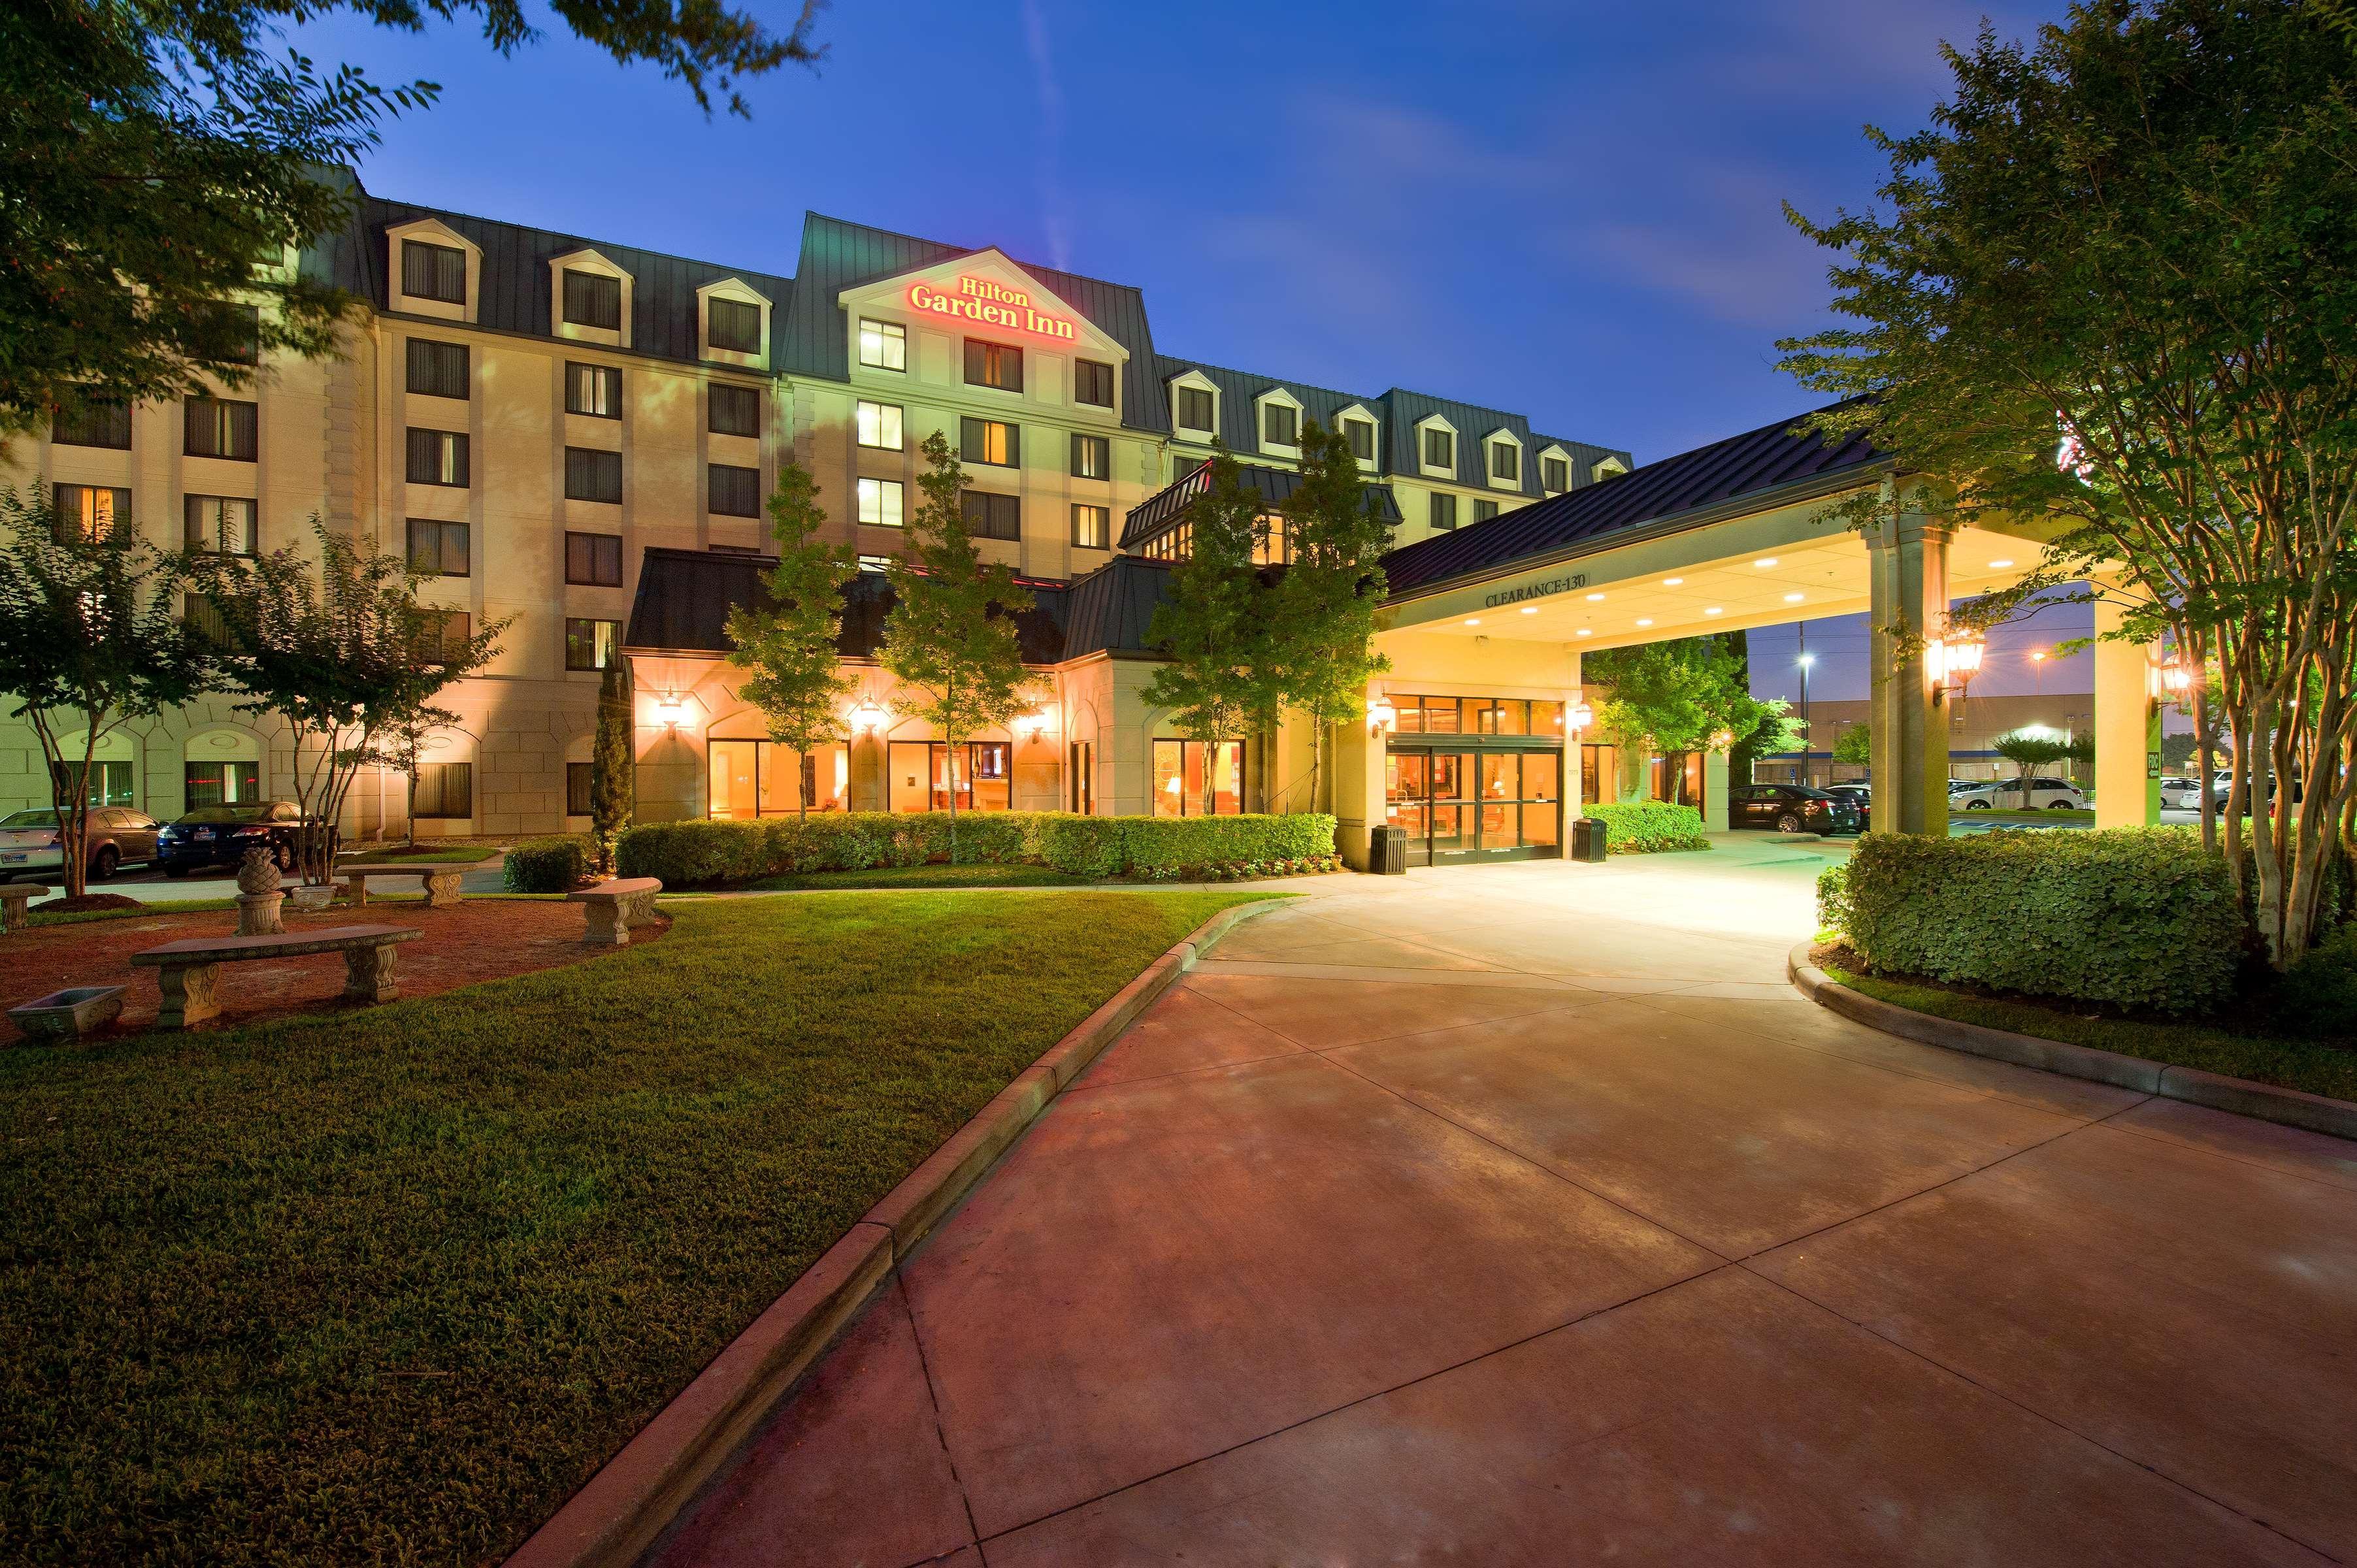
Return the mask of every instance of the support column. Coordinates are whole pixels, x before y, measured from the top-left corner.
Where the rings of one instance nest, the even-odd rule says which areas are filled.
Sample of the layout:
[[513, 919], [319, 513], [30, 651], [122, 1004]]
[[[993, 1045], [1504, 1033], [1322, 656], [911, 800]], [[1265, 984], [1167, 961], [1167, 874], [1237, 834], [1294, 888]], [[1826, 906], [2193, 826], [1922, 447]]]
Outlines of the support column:
[[1723, 833], [1729, 831], [1729, 815], [1727, 795], [1729, 784], [1729, 755], [1726, 750], [1714, 749], [1705, 752], [1703, 819], [1706, 832]]
[[1386, 823], [1385, 765], [1387, 746], [1384, 736], [1371, 733], [1371, 725], [1363, 718], [1335, 726], [1329, 745], [1331, 808], [1337, 819], [1337, 848], [1346, 865], [1358, 871], [1368, 870], [1371, 829]]
[[2121, 608], [2100, 599], [2094, 604], [2094, 661], [2095, 825], [2098, 829], [2153, 825], [2159, 822], [2160, 707], [2151, 698], [2146, 646], [2101, 639], [2119, 629], [2125, 618]]
[[1566, 717], [1560, 793], [1562, 805], [1561, 832], [1567, 853], [1571, 822], [1586, 813], [1582, 776], [1584, 731], [1569, 724], [1570, 715], [1584, 699], [1581, 657], [1576, 648], [1565, 650], [1569, 666], [1570, 684], [1561, 695]]
[[[1921, 640], [1945, 631], [1948, 612], [1947, 551], [1951, 532], [1939, 518], [1909, 508], [1875, 526], [1868, 535], [1871, 599], [1872, 696], [1871, 701], [1872, 828], [1875, 832], [1943, 834], [1947, 832], [1950, 717], [1945, 697], [1936, 703]], [[1901, 649], [1911, 638], [1915, 651], [1902, 660]]]

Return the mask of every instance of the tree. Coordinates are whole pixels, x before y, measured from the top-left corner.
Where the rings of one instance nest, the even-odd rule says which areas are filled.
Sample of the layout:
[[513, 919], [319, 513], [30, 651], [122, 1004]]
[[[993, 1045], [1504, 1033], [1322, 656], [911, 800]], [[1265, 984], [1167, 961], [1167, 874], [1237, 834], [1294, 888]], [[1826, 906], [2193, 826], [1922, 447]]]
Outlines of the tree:
[[613, 871], [619, 837], [629, 825], [635, 811], [635, 711], [629, 661], [619, 658], [602, 672], [591, 763], [591, 820], [596, 866], [601, 874]]
[[362, 768], [402, 765], [402, 749], [427, 731], [457, 724], [458, 718], [432, 701], [446, 686], [477, 671], [495, 654], [507, 620], [490, 623], [466, 635], [451, 635], [444, 614], [421, 606], [404, 559], [328, 529], [312, 519], [317, 562], [292, 544], [247, 563], [216, 555], [190, 564], [218, 626], [219, 644], [231, 682], [246, 693], [241, 711], [275, 714], [293, 732], [294, 796], [303, 810], [302, 864], [307, 880], [318, 885], [328, 880], [345, 799]]
[[1207, 489], [1189, 507], [1189, 553], [1172, 568], [1172, 596], [1155, 609], [1148, 639], [1171, 660], [1157, 668], [1143, 694], [1146, 703], [1171, 710], [1173, 726], [1187, 737], [1214, 744], [1272, 732], [1279, 720], [1284, 696], [1277, 668], [1275, 592], [1262, 566], [1277, 521], [1268, 515], [1263, 497], [1242, 480], [1240, 467], [1222, 443], [1216, 443]]
[[952, 858], [956, 854], [957, 757], [967, 740], [979, 730], [1008, 724], [1030, 705], [1031, 673], [1023, 662], [1015, 617], [1033, 607], [1032, 595], [1017, 585], [1010, 567], [984, 562], [964, 521], [963, 467], [938, 429], [922, 444], [928, 469], [918, 480], [923, 499], [907, 523], [909, 551], [887, 567], [896, 601], [886, 620], [879, 662], [916, 701], [901, 700], [906, 711], [931, 725], [945, 744]]
[[[44, 500], [28, 499], [12, 487], [0, 490], [0, 513], [12, 537], [0, 550], [0, 687], [16, 699], [13, 715], [29, 720], [39, 743], [59, 821], [65, 893], [79, 897], [85, 890], [89, 781], [102, 740], [125, 725], [156, 715], [212, 687], [219, 676], [210, 647], [190, 634], [176, 612], [181, 579], [178, 563], [142, 538], [128, 518], [90, 532]], [[69, 723], [81, 725], [84, 737], [77, 757], [63, 749]]]
[[[2222, 825], [2225, 856], [2273, 964], [2288, 966], [2307, 949], [2353, 785], [2347, 762], [2357, 745], [2357, 568], [2350, 542], [2357, 469], [2357, 58], [2333, 36], [2328, 8], [2294, 0], [2091, 0], [2026, 48], [1983, 33], [1971, 50], [1947, 52], [1956, 88], [1919, 134], [1868, 134], [1890, 160], [1880, 211], [1793, 222], [1835, 252], [1835, 309], [1856, 324], [1783, 343], [1785, 367], [1811, 387], [1856, 398], [1818, 417], [1824, 430], [1862, 433], [1947, 498], [1954, 523], [2029, 527], [2050, 541], [2022, 585], [1959, 613], [1966, 624], [1995, 625], [2054, 585], [2087, 581], [2124, 611], [2123, 639], [2171, 641], [2187, 663], [2216, 671], [2202, 703], [2231, 738], [2236, 783]], [[2285, 775], [2309, 781], [2299, 802], [2268, 786]], [[1861, 523], [1888, 503], [1871, 495], [1845, 509]]]
[[2033, 806], [2031, 789], [2040, 768], [2071, 758], [2072, 746], [2062, 738], [2042, 731], [2023, 729], [1998, 736], [1990, 742], [1990, 749], [2018, 768], [2020, 809], [2029, 810]]
[[1620, 752], [1620, 768], [1616, 786], [1621, 799], [1636, 799], [1642, 789], [1642, 766], [1646, 757], [1749, 744], [1757, 754], [1770, 755], [1797, 747], [1802, 742], [1801, 725], [1782, 700], [1760, 701], [1749, 693], [1747, 665], [1722, 636], [1668, 640], [1603, 650], [1583, 659], [1583, 677], [1608, 688], [1604, 701], [1595, 705], [1595, 734]]
[[1304, 423], [1297, 483], [1286, 507], [1286, 563], [1269, 607], [1275, 645], [1273, 667], [1283, 699], [1312, 721], [1311, 800], [1315, 804], [1329, 728], [1362, 717], [1368, 682], [1391, 668], [1390, 659], [1373, 649], [1374, 620], [1388, 589], [1381, 560], [1390, 547], [1389, 524], [1373, 510], [1347, 435], [1311, 421]]
[[[856, 684], [840, 667], [841, 590], [858, 572], [856, 551], [847, 543], [827, 543], [819, 537], [827, 521], [813, 476], [795, 463], [786, 462], [768, 504], [779, 562], [768, 576], [769, 607], [741, 607], [731, 612], [726, 624], [730, 663], [751, 673], [739, 684], [739, 695], [763, 712], [770, 737], [805, 759], [842, 732], [841, 703]], [[797, 787], [801, 814], [806, 817], [809, 789]]]
[[1832, 759], [1838, 764], [1871, 768], [1871, 729], [1869, 724], [1859, 722], [1843, 730], [1837, 738], [1832, 751]]
[[[347, 220], [351, 195], [337, 171], [374, 145], [382, 120], [435, 101], [434, 83], [380, 88], [350, 64], [324, 70], [298, 54], [275, 52], [284, 27], [344, 10], [382, 26], [420, 31], [428, 16], [479, 16], [487, 40], [503, 54], [536, 38], [517, 0], [20, 0], [0, 15], [0, 437], [97, 405], [167, 399], [248, 384], [259, 354], [328, 355], [348, 299], [284, 264], [287, 256]], [[782, 38], [715, 0], [624, 5], [607, 0], [559, 0], [554, 8], [575, 32], [623, 61], [651, 61], [709, 108], [707, 76], [737, 113], [745, 109], [731, 82], [791, 60], [814, 61], [809, 6]]]

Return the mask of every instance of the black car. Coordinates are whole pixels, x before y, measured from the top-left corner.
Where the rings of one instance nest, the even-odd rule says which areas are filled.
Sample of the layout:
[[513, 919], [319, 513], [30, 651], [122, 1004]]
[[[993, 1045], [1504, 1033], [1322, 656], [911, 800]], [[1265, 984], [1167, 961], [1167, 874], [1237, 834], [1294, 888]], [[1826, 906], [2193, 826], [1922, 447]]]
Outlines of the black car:
[[1792, 833], [1805, 832], [1825, 833], [1862, 832], [1865, 818], [1857, 805], [1813, 788], [1797, 785], [1757, 785], [1735, 786], [1729, 792], [1729, 826], [1733, 829], [1762, 829]]
[[236, 866], [249, 848], [266, 844], [282, 871], [291, 870], [296, 863], [304, 818], [297, 802], [274, 800], [203, 807], [191, 811], [159, 831], [156, 862], [168, 876], [182, 877], [199, 868], [219, 865]]
[[1832, 798], [1849, 802], [1859, 811], [1862, 821], [1870, 819], [1872, 798], [1871, 784], [1860, 782], [1830, 784], [1824, 792]]

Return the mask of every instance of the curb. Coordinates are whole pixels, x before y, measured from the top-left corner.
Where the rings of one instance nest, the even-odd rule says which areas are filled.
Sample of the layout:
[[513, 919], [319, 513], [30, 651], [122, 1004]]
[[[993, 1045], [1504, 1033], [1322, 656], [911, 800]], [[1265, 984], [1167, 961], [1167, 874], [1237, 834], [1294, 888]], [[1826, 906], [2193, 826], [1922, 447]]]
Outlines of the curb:
[[1788, 979], [1809, 999], [1855, 1021], [1910, 1040], [2070, 1077], [2115, 1086], [2335, 1137], [2357, 1141], [2357, 1104], [2263, 1083], [1943, 1018], [1884, 1002], [1834, 981], [1810, 961], [1811, 942], [1802, 942], [1788, 954]]
[[985, 1176], [1055, 1098], [1155, 1000], [1235, 927], [1287, 903], [1278, 897], [1223, 909], [1171, 948], [1040, 1057], [871, 1208], [507, 1558], [503, 1568], [630, 1568], [716, 1476], [909, 1254]]

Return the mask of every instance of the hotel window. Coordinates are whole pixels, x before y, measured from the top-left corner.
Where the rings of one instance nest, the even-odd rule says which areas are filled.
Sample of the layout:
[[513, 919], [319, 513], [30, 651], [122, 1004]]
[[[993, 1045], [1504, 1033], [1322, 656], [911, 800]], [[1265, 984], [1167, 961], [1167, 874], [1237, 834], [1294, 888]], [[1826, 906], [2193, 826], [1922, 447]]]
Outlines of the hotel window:
[[760, 516], [760, 474], [758, 468], [716, 464], [708, 465], [709, 510], [713, 514], [743, 517]]
[[420, 614], [421, 642], [434, 661], [447, 662], [449, 658], [461, 654], [471, 639], [471, 618], [468, 612], [447, 609], [421, 609]]
[[619, 419], [622, 373], [619, 369], [569, 361], [566, 367], [566, 411], [571, 413]]
[[406, 477], [410, 483], [464, 488], [469, 485], [469, 437], [464, 434], [411, 427], [407, 431]]
[[860, 400], [856, 405], [856, 428], [857, 444], [864, 447], [898, 451], [904, 449], [903, 411], [900, 406]]
[[858, 363], [864, 367], [902, 371], [906, 370], [906, 330], [902, 325], [861, 317], [858, 323]]
[[566, 815], [576, 817], [591, 816], [594, 811], [593, 795], [595, 764], [590, 762], [567, 762], [566, 767]]
[[567, 499], [619, 504], [622, 499], [622, 460], [620, 453], [568, 446], [565, 450], [565, 495]]
[[1020, 504], [1017, 497], [967, 489], [961, 493], [962, 514], [970, 532], [976, 537], [1012, 541], [1020, 540]]
[[226, 356], [238, 363], [257, 364], [260, 357], [260, 311], [258, 306], [234, 305], [226, 307], [226, 315], [231, 329], [232, 342]]
[[1156, 739], [1153, 744], [1153, 814], [1166, 817], [1241, 813], [1243, 809], [1243, 746], [1242, 742], [1210, 742]]
[[1375, 459], [1376, 426], [1370, 421], [1354, 418], [1344, 420], [1344, 428], [1353, 457], [1361, 463], [1372, 463]]
[[1111, 364], [1087, 360], [1076, 360], [1075, 364], [1074, 402], [1080, 404], [1113, 408], [1115, 403], [1114, 368]]
[[1072, 508], [1072, 543], [1077, 548], [1105, 549], [1110, 547], [1110, 511], [1107, 507], [1089, 504], [1074, 504]]
[[1443, 429], [1428, 428], [1422, 433], [1423, 464], [1426, 467], [1453, 469], [1455, 466], [1453, 433]]
[[565, 532], [565, 583], [576, 585], [620, 586], [622, 580], [622, 539], [619, 535], [570, 532]]
[[708, 342], [711, 349], [750, 354], [759, 353], [760, 307], [756, 304], [716, 297], [706, 300]]
[[412, 575], [462, 576], [470, 575], [469, 525], [464, 522], [414, 518], [407, 520], [407, 563]]
[[191, 495], [185, 497], [185, 545], [189, 552], [250, 557], [257, 553], [256, 501], [249, 499]]
[[457, 248], [412, 240], [403, 242], [403, 293], [413, 297], [458, 305], [466, 303], [467, 263], [465, 252]]
[[904, 486], [899, 481], [862, 478], [856, 483], [858, 522], [869, 526], [901, 527], [904, 521]]
[[617, 277], [565, 268], [563, 274], [563, 319], [568, 323], [608, 330], [619, 330], [621, 324], [621, 282]]
[[60, 484], [54, 486], [56, 511], [53, 536], [62, 543], [76, 538], [95, 538], [112, 529], [119, 521], [129, 522], [132, 494], [128, 489]]
[[1182, 428], [1208, 433], [1216, 430], [1213, 393], [1208, 389], [1193, 387], [1181, 387], [1178, 391], [1179, 401], [1178, 424]]
[[188, 810], [193, 811], [220, 805], [249, 803], [260, 800], [258, 760], [215, 760], [184, 762], [184, 797]]
[[1489, 450], [1491, 480], [1495, 483], [1517, 485], [1521, 482], [1520, 449], [1512, 444], [1501, 442], [1491, 444]]
[[565, 623], [565, 670], [574, 671], [600, 671], [612, 667], [618, 660], [622, 625], [619, 620], [567, 618]]
[[466, 762], [419, 763], [414, 779], [412, 814], [418, 819], [463, 819], [471, 817], [471, 762]]
[[1024, 390], [1023, 356], [1021, 348], [967, 338], [964, 344], [964, 380], [966, 384], [1019, 392]]
[[940, 742], [893, 742], [889, 747], [889, 810], [899, 812], [948, 810], [953, 784], [959, 809], [989, 811], [1011, 810], [1011, 744], [1006, 742], [978, 741], [964, 743], [952, 780], [950, 768], [951, 746]]
[[1100, 479], [1110, 478], [1110, 443], [1107, 437], [1077, 434], [1071, 435], [1071, 473], [1074, 477]]
[[754, 389], [715, 383], [708, 390], [707, 423], [709, 433], [757, 437], [760, 432], [761, 403], [759, 392]]
[[1458, 498], [1452, 495], [1436, 492], [1430, 496], [1429, 524], [1436, 531], [1454, 530], [1458, 525]]
[[1472, 521], [1477, 523], [1488, 521], [1498, 516], [1500, 512], [1500, 503], [1494, 500], [1478, 499], [1473, 502], [1472, 512]]
[[802, 754], [771, 741], [744, 739], [717, 739], [708, 742], [708, 815], [724, 821], [796, 813], [806, 801], [811, 811], [841, 812], [848, 808], [849, 763], [847, 747], [840, 744], [819, 746]]
[[1020, 467], [1019, 427], [1012, 424], [964, 416], [962, 420], [962, 457], [966, 462], [1014, 467]]
[[469, 396], [469, 355], [468, 346], [412, 338], [406, 347], [406, 391], [412, 394], [441, 396], [462, 400]]
[[1263, 444], [1269, 446], [1295, 446], [1298, 445], [1298, 411], [1286, 404], [1269, 403], [1263, 406]]
[[1550, 493], [1559, 493], [1568, 489], [1568, 465], [1566, 459], [1558, 457], [1545, 457], [1542, 464], [1542, 488]]
[[857, 556], [857, 569], [863, 573], [881, 575], [888, 572], [894, 561], [893, 557], [883, 555], [863, 553]]
[[53, 414], [51, 440], [56, 445], [128, 450], [131, 445], [131, 411], [128, 403], [92, 402], [70, 413], [61, 410]]
[[257, 408], [253, 403], [199, 398], [188, 399], [184, 407], [185, 451], [187, 455], [254, 462], [257, 449]]

